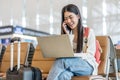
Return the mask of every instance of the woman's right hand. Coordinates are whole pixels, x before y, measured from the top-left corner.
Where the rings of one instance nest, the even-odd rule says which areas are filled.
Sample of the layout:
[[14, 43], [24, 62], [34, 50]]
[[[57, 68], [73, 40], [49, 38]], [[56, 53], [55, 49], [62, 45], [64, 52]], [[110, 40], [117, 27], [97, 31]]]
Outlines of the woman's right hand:
[[67, 28], [67, 24], [64, 22], [63, 21], [62, 27], [65, 33], [68, 34], [69, 34], [69, 30]]

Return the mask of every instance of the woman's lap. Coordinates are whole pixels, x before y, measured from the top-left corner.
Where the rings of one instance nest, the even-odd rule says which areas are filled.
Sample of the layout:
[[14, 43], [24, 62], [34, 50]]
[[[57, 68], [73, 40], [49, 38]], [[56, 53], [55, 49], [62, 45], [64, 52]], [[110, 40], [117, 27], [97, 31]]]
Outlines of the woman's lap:
[[[63, 78], [70, 78], [70, 75], [72, 77], [74, 75], [78, 75], [76, 76], [83, 75], [91, 75], [93, 70], [93, 69], [88, 63], [88, 62], [80, 58], [76, 58], [75, 57], [71, 58], [60, 58], [56, 59], [56, 60], [51, 70], [50, 71], [49, 76], [48, 74], [48, 79], [46, 80], [59, 80]], [[65, 80], [67, 79], [62, 79]], [[57, 79], [58, 78], [60, 79]]]
[[72, 72], [75, 74], [73, 75], [88, 75], [92, 74], [93, 69], [91, 65], [88, 65], [90, 64], [86, 61], [80, 58], [69, 58], [71, 59], [66, 59], [65, 62], [66, 69], [67, 69]]

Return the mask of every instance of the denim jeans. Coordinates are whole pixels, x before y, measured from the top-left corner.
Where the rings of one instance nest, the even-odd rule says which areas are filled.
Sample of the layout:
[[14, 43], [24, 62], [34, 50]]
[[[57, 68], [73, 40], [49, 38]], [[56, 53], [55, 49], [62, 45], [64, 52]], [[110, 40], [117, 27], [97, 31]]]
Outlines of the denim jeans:
[[82, 76], [85, 75], [83, 76], [87, 75], [91, 75], [93, 70], [93, 67], [86, 61], [80, 58], [76, 57], [71, 57], [73, 58], [60, 58], [56, 59], [56, 60], [51, 69], [48, 76], [47, 80], [71, 80], [72, 76]]

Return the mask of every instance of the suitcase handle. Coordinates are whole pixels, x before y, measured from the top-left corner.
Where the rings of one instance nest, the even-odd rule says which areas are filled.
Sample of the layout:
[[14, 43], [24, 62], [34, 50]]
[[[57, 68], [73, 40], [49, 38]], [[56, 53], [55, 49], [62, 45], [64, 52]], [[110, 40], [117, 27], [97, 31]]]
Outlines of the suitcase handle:
[[19, 37], [13, 37], [10, 42], [13, 43], [16, 41], [20, 42], [21, 40], [21, 38]]
[[11, 68], [10, 66], [11, 72], [13, 70], [13, 66], [14, 62], [13, 64], [14, 60], [13, 61], [14, 57], [14, 48], [13, 50], [14, 46], [13, 44], [16, 40], [18, 43], [18, 53], [17, 60], [18, 58], [17, 63], [18, 67], [17, 65], [17, 71], [20, 67], [20, 47], [21, 47], [20, 43], [21, 39], [19, 37], [15, 37], [11, 39], [11, 60], [10, 64]]

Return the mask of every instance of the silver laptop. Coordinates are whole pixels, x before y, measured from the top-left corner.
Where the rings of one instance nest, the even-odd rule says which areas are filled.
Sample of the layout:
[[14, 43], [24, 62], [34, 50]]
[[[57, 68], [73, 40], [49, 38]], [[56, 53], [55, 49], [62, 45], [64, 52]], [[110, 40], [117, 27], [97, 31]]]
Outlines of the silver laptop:
[[73, 35], [69, 36], [71, 35], [64, 34], [66, 35], [53, 35], [47, 36], [37, 37], [38, 42], [38, 46], [39, 45], [41, 50], [44, 57], [48, 58], [52, 57], [56, 58], [61, 57], [74, 57], [73, 49], [71, 43], [73, 42], [71, 42], [73, 38]]

